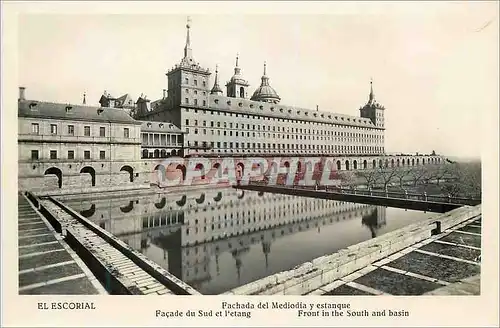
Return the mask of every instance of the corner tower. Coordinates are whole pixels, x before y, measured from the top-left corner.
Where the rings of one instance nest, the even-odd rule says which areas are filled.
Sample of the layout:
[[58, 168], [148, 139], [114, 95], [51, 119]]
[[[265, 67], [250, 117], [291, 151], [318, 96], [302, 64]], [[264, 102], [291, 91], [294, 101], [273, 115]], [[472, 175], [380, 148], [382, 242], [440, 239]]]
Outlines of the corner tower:
[[385, 107], [376, 102], [373, 90], [373, 83], [374, 82], [370, 81], [370, 93], [368, 102], [364, 106], [360, 108], [360, 116], [364, 118], [369, 118], [377, 128], [385, 129], [384, 116]]
[[167, 103], [167, 108], [179, 108], [180, 106], [201, 107], [208, 107], [208, 95], [210, 91], [209, 86], [209, 78], [211, 74], [208, 69], [201, 67], [194, 59], [190, 39], [191, 20], [188, 16], [186, 27], [187, 31], [186, 38], [186, 43], [184, 49], [184, 56], [179, 64], [176, 65], [166, 73], [168, 78]]
[[249, 82], [244, 79], [241, 74], [241, 70], [239, 66], [239, 57], [237, 53], [236, 60], [236, 64], [234, 70], [234, 74], [231, 79], [231, 80], [226, 83], [226, 93], [228, 97], [241, 98], [247, 98], [247, 90], [249, 86]]

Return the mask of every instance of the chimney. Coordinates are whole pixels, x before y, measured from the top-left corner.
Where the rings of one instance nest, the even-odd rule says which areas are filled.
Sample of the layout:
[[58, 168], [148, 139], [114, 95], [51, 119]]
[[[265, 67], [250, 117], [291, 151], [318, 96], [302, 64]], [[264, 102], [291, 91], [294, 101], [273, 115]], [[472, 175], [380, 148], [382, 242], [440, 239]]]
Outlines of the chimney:
[[319, 111], [319, 107], [320, 106], [316, 105], [316, 110]]
[[26, 100], [25, 97], [25, 89], [27, 88], [23, 87], [19, 87], [19, 99], [17, 100]]
[[163, 99], [165, 99], [166, 98], [166, 94], [167, 90], [165, 89], [163, 89]]

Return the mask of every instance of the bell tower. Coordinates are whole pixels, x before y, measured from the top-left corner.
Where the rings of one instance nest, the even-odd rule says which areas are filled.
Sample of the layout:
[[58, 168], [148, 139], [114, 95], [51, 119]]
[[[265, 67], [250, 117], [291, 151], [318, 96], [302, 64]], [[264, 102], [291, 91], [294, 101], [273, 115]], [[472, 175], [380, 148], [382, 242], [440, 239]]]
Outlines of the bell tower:
[[203, 108], [208, 107], [208, 96], [210, 91], [209, 84], [209, 78], [211, 74], [209, 70], [202, 67], [196, 62], [193, 56], [193, 52], [191, 46], [191, 37], [190, 32], [191, 24], [191, 20], [188, 16], [186, 27], [186, 43], [184, 49], [184, 55], [180, 63], [176, 65], [166, 73], [168, 78], [167, 101], [167, 107], [173, 109], [186, 106], [191, 107], [199, 107]]
[[231, 80], [227, 82], [226, 86], [227, 90], [226, 93], [228, 97], [241, 98], [248, 98], [248, 93], [247, 95], [249, 84], [241, 75], [241, 70], [239, 66], [239, 56], [237, 53], [236, 60], [236, 65], [234, 69], [234, 74], [231, 79]]
[[385, 107], [376, 102], [373, 90], [373, 81], [370, 81], [370, 87], [369, 100], [364, 106], [360, 108], [360, 116], [363, 118], [369, 118], [377, 128], [385, 129], [384, 115]]

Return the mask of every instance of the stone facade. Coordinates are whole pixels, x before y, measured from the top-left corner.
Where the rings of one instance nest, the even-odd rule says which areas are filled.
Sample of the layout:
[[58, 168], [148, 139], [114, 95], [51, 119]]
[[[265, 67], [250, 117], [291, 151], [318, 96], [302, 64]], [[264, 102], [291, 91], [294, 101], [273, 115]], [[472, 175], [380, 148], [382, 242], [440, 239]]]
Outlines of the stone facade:
[[237, 57], [235, 72], [227, 84], [226, 96], [222, 95], [217, 76], [211, 91], [209, 87], [210, 70], [200, 66], [193, 58], [189, 36], [189, 25], [184, 57], [179, 64], [167, 72], [168, 82], [168, 96], [155, 102], [155, 106], [143, 108], [137, 111], [137, 119], [173, 123], [186, 133], [184, 140], [187, 154], [207, 156], [262, 155], [340, 155], [344, 156], [361, 155], [380, 155], [385, 153], [384, 144], [385, 140], [384, 107], [376, 103], [372, 87], [365, 107], [360, 108], [360, 116], [352, 116], [330, 112], [293, 107], [280, 104], [281, 99], [270, 85], [265, 66], [260, 86], [249, 99], [248, 82], [243, 78]]
[[108, 190], [140, 188], [149, 186], [149, 175], [145, 174], [144, 168], [141, 164], [140, 122], [136, 122], [126, 113], [118, 109], [58, 104], [20, 99], [18, 114], [18, 181], [20, 190], [30, 190], [38, 193], [93, 192]]

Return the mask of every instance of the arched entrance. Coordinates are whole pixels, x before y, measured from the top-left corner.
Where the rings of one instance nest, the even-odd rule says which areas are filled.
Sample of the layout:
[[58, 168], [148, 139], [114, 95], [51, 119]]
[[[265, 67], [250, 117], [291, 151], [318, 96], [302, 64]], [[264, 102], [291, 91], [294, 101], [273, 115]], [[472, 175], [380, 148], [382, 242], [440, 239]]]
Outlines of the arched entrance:
[[243, 163], [239, 162], [236, 167], [236, 176], [237, 180], [241, 180], [243, 176], [244, 172], [244, 167]]
[[83, 173], [90, 174], [91, 178], [91, 185], [94, 186], [95, 186], [95, 171], [92, 167], [86, 166], [80, 170], [80, 173]]
[[133, 172], [133, 168], [127, 165], [123, 166], [120, 170], [120, 171], [124, 171], [129, 173], [129, 181], [132, 182], [133, 182], [134, 175]]
[[45, 171], [44, 175], [54, 175], [56, 176], [58, 180], [57, 185], [58, 183], [58, 188], [62, 188], [62, 172], [59, 168], [53, 167], [51, 167]]

